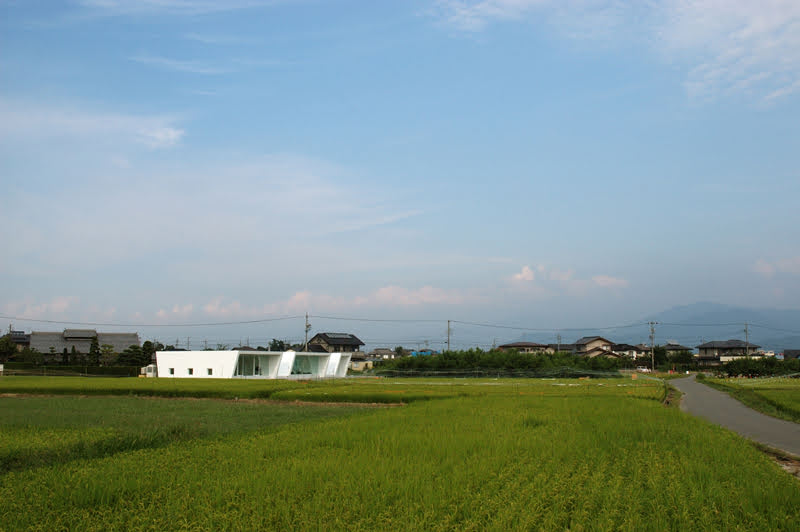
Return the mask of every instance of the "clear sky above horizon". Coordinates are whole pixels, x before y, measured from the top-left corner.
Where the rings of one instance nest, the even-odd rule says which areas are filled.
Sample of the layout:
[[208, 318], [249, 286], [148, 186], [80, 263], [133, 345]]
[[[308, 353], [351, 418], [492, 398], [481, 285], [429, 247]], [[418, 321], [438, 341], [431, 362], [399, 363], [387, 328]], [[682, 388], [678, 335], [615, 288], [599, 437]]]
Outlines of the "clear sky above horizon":
[[[160, 324], [236, 321], [305, 314], [383, 319], [456, 319], [545, 328], [618, 325], [674, 306], [700, 301], [769, 308], [800, 308], [800, 1], [653, 0], [630, 7], [614, 0], [522, 0], [369, 2], [296, 0], [88, 0], [37, 2], [0, 0], [0, 174], [4, 252], [0, 254], [0, 315], [61, 321]], [[266, 337], [301, 336], [295, 321], [270, 324]], [[416, 335], [414, 324], [398, 324], [382, 333], [388, 343]], [[43, 326], [2, 318], [0, 324], [29, 330]], [[328, 323], [325, 330], [348, 330], [348, 323]]]

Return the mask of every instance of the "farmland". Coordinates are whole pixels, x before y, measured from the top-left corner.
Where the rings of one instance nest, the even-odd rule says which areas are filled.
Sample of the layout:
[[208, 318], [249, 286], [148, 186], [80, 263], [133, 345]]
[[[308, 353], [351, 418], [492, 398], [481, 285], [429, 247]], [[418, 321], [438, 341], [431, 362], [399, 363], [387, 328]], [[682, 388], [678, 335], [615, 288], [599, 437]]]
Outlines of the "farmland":
[[[569, 529], [677, 530], [681, 529], [786, 530], [800, 527], [800, 486], [757, 450], [729, 432], [661, 405], [664, 388], [660, 381], [623, 379], [551, 380], [356, 379], [339, 382], [170, 381], [138, 379], [72, 379], [36, 380], [0, 378], [0, 393], [29, 393], [39, 389], [48, 396], [0, 396], [0, 501], [0, 521], [7, 529], [178, 529], [211, 530], [294, 529], [402, 530]], [[363, 407], [357, 402], [406, 404], [398, 407]]]
[[800, 423], [800, 379], [783, 377], [749, 379], [745, 378], [707, 379], [704, 382], [731, 395], [750, 407], [772, 416]]

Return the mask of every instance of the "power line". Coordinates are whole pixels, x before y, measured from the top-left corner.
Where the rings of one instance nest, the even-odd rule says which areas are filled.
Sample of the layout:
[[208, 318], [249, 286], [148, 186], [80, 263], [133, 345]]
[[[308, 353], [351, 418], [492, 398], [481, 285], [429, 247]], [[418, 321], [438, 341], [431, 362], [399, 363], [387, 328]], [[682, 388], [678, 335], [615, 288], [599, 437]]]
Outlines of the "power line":
[[775, 331], [792, 333], [795, 334], [800, 334], [800, 331], [796, 330], [787, 329], [755, 324], [750, 323], [749, 325], [750, 327], [754, 327], [766, 329]]
[[647, 323], [637, 323], [619, 326], [601, 327], [569, 328], [536, 328], [513, 326], [463, 321], [455, 320], [450, 320], [455, 323], [480, 327], [515, 330], [538, 332], [549, 332], [572, 331], [586, 331], [609, 330], [637, 327], [645, 325]]
[[737, 326], [742, 326], [743, 322], [725, 323], [671, 323], [659, 322], [660, 325], [674, 326], [685, 327], [714, 327]]
[[[534, 332], [547, 332], [551, 333], [566, 332], [613, 330], [646, 326], [648, 322], [640, 322], [623, 325], [600, 327], [540, 328], [457, 320], [435, 319], [368, 318], [356, 317], [314, 315], [309, 314], [308, 318], [369, 323], [420, 323], [443, 324], [448, 322], [477, 327]], [[221, 322], [157, 323], [94, 322], [57, 320], [30, 318], [15, 316], [0, 315], [0, 319], [16, 321], [69, 325], [113, 327], [127, 327], [131, 328], [140, 327], [166, 328], [175, 327], [208, 327], [255, 324], [304, 319], [305, 315], [286, 316]], [[681, 327], [741, 327], [743, 322], [715, 323], [673, 323], [661, 322], [660, 326]], [[775, 331], [796, 334], [800, 334], [800, 331], [758, 324], [749, 324], [749, 326]]]
[[392, 322], [403, 323], [442, 323], [447, 320], [441, 319], [387, 319], [365, 318], [339, 317], [333, 316], [308, 315], [310, 318], [346, 321], [367, 322], [381, 322], [388, 323]]

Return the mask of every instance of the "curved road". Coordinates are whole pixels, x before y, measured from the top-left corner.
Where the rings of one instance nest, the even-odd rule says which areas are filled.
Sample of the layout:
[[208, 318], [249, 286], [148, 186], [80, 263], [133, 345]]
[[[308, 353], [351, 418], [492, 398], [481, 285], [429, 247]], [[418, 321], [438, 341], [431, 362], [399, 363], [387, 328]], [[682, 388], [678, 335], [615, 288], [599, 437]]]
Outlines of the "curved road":
[[695, 381], [694, 376], [673, 380], [669, 383], [684, 394], [681, 403], [681, 410], [708, 420], [736, 432], [744, 437], [800, 457], [800, 424], [774, 418], [758, 412], [744, 405], [727, 394]]

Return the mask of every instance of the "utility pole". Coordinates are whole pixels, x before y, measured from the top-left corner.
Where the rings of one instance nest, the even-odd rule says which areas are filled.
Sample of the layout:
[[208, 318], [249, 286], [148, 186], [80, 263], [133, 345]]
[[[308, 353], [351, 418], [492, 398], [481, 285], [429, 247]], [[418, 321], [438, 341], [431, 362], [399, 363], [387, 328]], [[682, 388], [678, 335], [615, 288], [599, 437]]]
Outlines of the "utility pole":
[[447, 351], [449, 352], [451, 348], [450, 346], [451, 330], [451, 320], [447, 320]]
[[208, 350], [208, 348], [207, 339], [204, 339], [204, 350]]
[[654, 357], [655, 337], [655, 325], [659, 322], [649, 321], [650, 330], [651, 350], [651, 371], [655, 371]]
[[748, 324], [746, 321], [744, 325], [745, 326], [744, 330], [746, 339], [745, 354], [746, 358], [750, 359], [749, 352], [749, 335]]
[[307, 351], [308, 337], [308, 333], [311, 329], [311, 325], [308, 320], [309, 317], [307, 311], [305, 314], [305, 336], [304, 347], [304, 351]]

